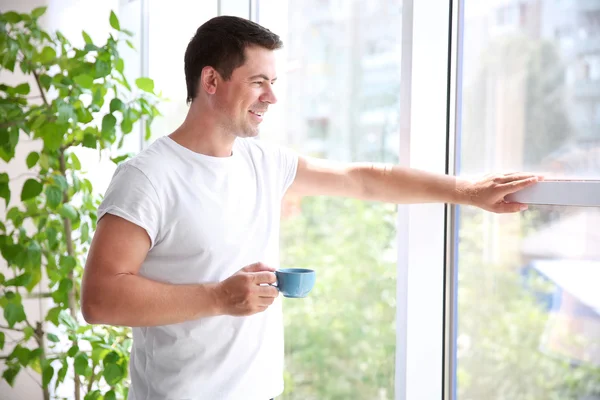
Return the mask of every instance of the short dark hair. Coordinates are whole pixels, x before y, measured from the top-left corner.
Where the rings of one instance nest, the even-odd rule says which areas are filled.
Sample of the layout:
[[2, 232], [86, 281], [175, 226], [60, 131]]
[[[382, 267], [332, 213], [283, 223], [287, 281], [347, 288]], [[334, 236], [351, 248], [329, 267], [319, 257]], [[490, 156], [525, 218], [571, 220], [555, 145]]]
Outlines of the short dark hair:
[[188, 45], [185, 53], [184, 66], [187, 88], [187, 100], [188, 104], [196, 97], [199, 79], [203, 68], [209, 66], [214, 67], [225, 80], [230, 79], [234, 70], [245, 63], [245, 47], [254, 45], [273, 50], [281, 48], [283, 44], [278, 35], [256, 23], [245, 19], [233, 16], [219, 16], [211, 19], [199, 27]]

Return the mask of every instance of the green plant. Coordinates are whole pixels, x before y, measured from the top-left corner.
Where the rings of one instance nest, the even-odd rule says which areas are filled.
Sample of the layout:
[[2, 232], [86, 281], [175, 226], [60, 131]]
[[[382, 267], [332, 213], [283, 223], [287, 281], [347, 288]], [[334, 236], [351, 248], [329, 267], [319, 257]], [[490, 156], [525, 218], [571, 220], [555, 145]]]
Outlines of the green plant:
[[[40, 143], [41, 150], [29, 153], [26, 159], [29, 175], [22, 188], [19, 203], [9, 208], [11, 197], [9, 182], [15, 178], [0, 170], [0, 198], [5, 199], [7, 211], [0, 223], [0, 251], [8, 266], [9, 276], [0, 275], [0, 303], [8, 326], [0, 326], [0, 349], [4, 348], [7, 336], [17, 343], [6, 358], [2, 378], [12, 385], [16, 376], [27, 366], [41, 374], [44, 399], [50, 399], [51, 388], [59, 388], [66, 379], [74, 379], [74, 399], [111, 399], [127, 396], [125, 384], [131, 340], [128, 328], [85, 325], [79, 317], [80, 282], [86, 255], [96, 223], [96, 210], [100, 200], [85, 176], [75, 150], [85, 148], [97, 149], [101, 153], [118, 152], [126, 135], [132, 132], [137, 122], [145, 122], [147, 139], [150, 135], [150, 124], [158, 112], [153, 80], [144, 77], [137, 79], [133, 89], [124, 75], [124, 62], [117, 51], [120, 43], [132, 44], [127, 38], [133, 34], [121, 28], [115, 14], [111, 12], [109, 23], [114, 30], [104, 45], [95, 45], [87, 33], [83, 32], [84, 48], [76, 48], [59, 32], [48, 34], [37, 22], [46, 8], [37, 8], [29, 14], [7, 12], [0, 14], [0, 72], [19, 70], [35, 84], [23, 83], [13, 87], [0, 83], [0, 157], [7, 162], [13, 159], [21, 139], [27, 137]], [[46, 314], [44, 321], [31, 321], [23, 307], [23, 298], [32, 297], [35, 288], [43, 292], [40, 296], [51, 297], [54, 305]], [[127, 159], [129, 154], [111, 158], [116, 164]]]

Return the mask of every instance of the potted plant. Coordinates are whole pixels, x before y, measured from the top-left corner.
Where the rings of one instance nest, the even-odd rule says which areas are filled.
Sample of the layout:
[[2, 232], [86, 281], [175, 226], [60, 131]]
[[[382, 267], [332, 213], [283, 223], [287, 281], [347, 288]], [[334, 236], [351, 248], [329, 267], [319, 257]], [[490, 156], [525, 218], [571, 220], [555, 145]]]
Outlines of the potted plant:
[[[79, 317], [80, 282], [87, 252], [96, 223], [96, 210], [100, 200], [90, 181], [86, 179], [76, 149], [90, 148], [112, 157], [115, 164], [124, 161], [129, 155], [113, 156], [121, 148], [125, 136], [141, 123], [145, 125], [145, 137], [149, 139], [151, 122], [159, 113], [156, 106], [159, 99], [151, 79], [142, 76], [131, 85], [124, 73], [124, 62], [117, 49], [124, 41], [133, 47], [129, 39], [132, 34], [121, 27], [115, 14], [111, 11], [109, 23], [113, 30], [103, 45], [94, 43], [88, 34], [82, 31], [85, 47], [75, 48], [59, 31], [51, 34], [42, 29], [38, 22], [46, 8], [37, 8], [28, 14], [5, 12], [0, 14], [0, 70], [21, 71], [35, 83], [22, 83], [12, 87], [0, 82], [0, 158], [5, 162], [12, 161], [20, 142], [24, 139], [39, 141], [41, 150], [29, 153], [26, 158], [28, 175], [20, 193], [11, 193], [9, 182], [14, 178], [0, 168], [0, 201], [4, 200], [8, 211], [0, 220], [0, 254], [7, 264], [8, 275], [0, 274], [0, 304], [7, 324], [0, 327], [0, 349], [11, 351], [4, 359], [2, 378], [12, 385], [17, 375], [28, 367], [40, 374], [44, 399], [50, 399], [51, 388], [57, 389], [68, 379], [73, 379], [74, 399], [112, 399], [126, 397], [127, 389], [124, 384], [127, 375], [131, 337], [128, 328], [86, 325]], [[23, 299], [31, 296], [35, 288], [41, 288], [42, 296], [51, 297], [53, 305], [39, 321], [32, 320], [23, 307]], [[9, 336], [13, 348], [8, 349]]]

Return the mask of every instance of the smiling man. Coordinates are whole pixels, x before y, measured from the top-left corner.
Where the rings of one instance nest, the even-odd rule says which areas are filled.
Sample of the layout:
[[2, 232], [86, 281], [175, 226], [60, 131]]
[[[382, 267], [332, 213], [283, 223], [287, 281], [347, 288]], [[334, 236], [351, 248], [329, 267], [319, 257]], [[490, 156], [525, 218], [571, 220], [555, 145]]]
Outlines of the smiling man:
[[396, 166], [365, 163], [338, 163], [301, 156], [290, 150], [258, 141], [259, 127], [269, 108], [278, 101], [272, 87], [277, 78], [274, 51], [283, 46], [278, 36], [259, 25], [237, 17], [216, 17], [200, 27], [190, 42], [185, 55], [185, 71], [190, 109], [181, 126], [117, 168], [98, 213], [98, 226], [88, 255], [82, 287], [82, 309], [87, 322], [133, 326], [130, 399], [266, 400], [283, 393], [283, 330], [281, 302], [273, 285], [279, 260], [279, 223], [282, 197], [289, 190], [301, 195], [328, 195], [397, 203], [437, 202], [473, 205], [494, 212], [518, 212], [524, 206], [503, 201], [505, 196], [535, 183], [539, 178], [530, 174], [491, 175], [473, 182]]

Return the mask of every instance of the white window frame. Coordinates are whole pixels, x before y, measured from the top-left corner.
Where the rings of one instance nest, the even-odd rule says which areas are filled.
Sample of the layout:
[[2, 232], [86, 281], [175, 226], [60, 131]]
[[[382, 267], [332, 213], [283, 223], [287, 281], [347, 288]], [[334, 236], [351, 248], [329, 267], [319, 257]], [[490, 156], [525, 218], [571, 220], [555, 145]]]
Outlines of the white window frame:
[[[396, 351], [396, 378], [395, 391], [397, 400], [442, 399], [445, 386], [444, 349], [447, 345], [444, 330], [444, 305], [448, 300], [446, 287], [445, 265], [449, 253], [447, 248], [449, 228], [448, 221], [452, 209], [442, 204], [419, 204], [398, 206], [397, 342]], [[453, 173], [448, 167], [453, 152], [449, 145], [453, 140], [449, 127], [455, 123], [449, 119], [449, 99], [454, 88], [450, 86], [450, 31], [456, 26], [452, 3], [445, 0], [404, 0], [403, 5], [401, 108], [401, 122], [400, 165], [438, 173]]]

